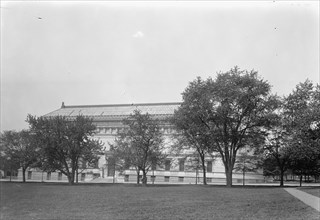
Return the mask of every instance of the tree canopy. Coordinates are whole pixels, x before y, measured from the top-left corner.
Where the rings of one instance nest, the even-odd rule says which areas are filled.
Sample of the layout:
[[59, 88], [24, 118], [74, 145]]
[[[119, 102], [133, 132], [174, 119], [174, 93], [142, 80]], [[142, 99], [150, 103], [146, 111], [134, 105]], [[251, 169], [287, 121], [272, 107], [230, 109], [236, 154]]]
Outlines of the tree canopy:
[[307, 80], [305, 82], [299, 83], [293, 91], [284, 99], [284, 116], [286, 120], [287, 128], [290, 133], [290, 146], [289, 151], [291, 162], [291, 169], [297, 174], [301, 176], [300, 183], [301, 184], [302, 175], [319, 175], [320, 171], [320, 163], [319, 165], [320, 157], [320, 85], [315, 86], [311, 81]]
[[[254, 71], [239, 70], [239, 67], [235, 67], [226, 73], [218, 73], [215, 79], [210, 78], [203, 80], [199, 77], [195, 80], [191, 82], [182, 94], [183, 98], [183, 102], [175, 113], [179, 118], [180, 123], [176, 123], [178, 128], [184, 131], [183, 134], [192, 135], [194, 140], [200, 139], [206, 139], [208, 143], [205, 147], [220, 154], [222, 160], [225, 167], [227, 186], [232, 186], [232, 172], [236, 159], [237, 152], [242, 148], [259, 145], [264, 137], [264, 128], [270, 126], [270, 121], [278, 104], [277, 97], [272, 96], [269, 83], [259, 78], [258, 73]], [[183, 126], [183, 121], [188, 121], [190, 126]]]
[[12, 169], [12, 165], [16, 169], [21, 168], [22, 172], [23, 182], [26, 182], [25, 173], [26, 169], [30, 167], [35, 166], [38, 161], [40, 155], [39, 153], [39, 149], [36, 143], [34, 136], [30, 131], [26, 130], [18, 131], [4, 131], [1, 135], [0, 140], [1, 138], [1, 152], [2, 158], [8, 162]]
[[42, 160], [41, 162], [41, 166], [44, 171], [55, 171], [57, 170], [66, 175], [70, 184], [73, 184], [79, 167], [79, 163], [85, 162], [96, 162], [103, 153], [102, 145], [100, 141], [92, 139], [96, 129], [96, 127], [92, 122], [91, 118], [83, 116], [78, 116], [72, 119], [61, 116], [51, 117], [36, 117], [29, 115], [27, 120], [30, 125], [30, 131], [35, 134], [38, 141], [38, 146], [42, 146], [40, 151]]
[[141, 170], [143, 175], [142, 183], [147, 185], [147, 174], [151, 167], [157, 165], [161, 165], [166, 157], [165, 150], [163, 134], [160, 129], [159, 122], [157, 119], [153, 119], [149, 114], [142, 114], [139, 110], [135, 110], [129, 117], [123, 120], [124, 128], [123, 130], [119, 132], [115, 140], [115, 142], [111, 147], [112, 152], [114, 157], [117, 158], [118, 163], [122, 163], [121, 167], [127, 168], [132, 167], [136, 168], [137, 174], [137, 183], [139, 183], [139, 174]]

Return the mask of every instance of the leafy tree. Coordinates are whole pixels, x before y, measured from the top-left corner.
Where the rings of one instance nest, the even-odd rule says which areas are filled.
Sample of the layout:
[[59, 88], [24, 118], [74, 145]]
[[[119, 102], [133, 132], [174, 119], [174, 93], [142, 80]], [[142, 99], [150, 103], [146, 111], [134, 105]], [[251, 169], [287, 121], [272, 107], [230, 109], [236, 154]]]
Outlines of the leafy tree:
[[277, 174], [279, 175], [280, 179], [280, 186], [284, 186], [284, 175], [286, 171], [290, 168], [290, 154], [289, 149], [290, 147], [289, 142], [289, 138], [288, 134], [286, 130], [282, 125], [281, 127], [281, 119], [279, 116], [277, 124], [279, 125], [273, 127], [273, 128], [268, 131], [268, 135], [266, 139], [266, 143], [264, 147], [264, 152], [266, 156], [266, 162], [264, 168], [266, 171], [272, 167], [270, 163], [273, 163], [273, 167], [274, 167]]
[[177, 133], [173, 137], [176, 142], [172, 147], [172, 151], [176, 154], [187, 152], [191, 150], [194, 153], [188, 154], [187, 159], [191, 162], [190, 168], [196, 171], [197, 176], [198, 174], [198, 170], [202, 168], [203, 178], [203, 184], [207, 185], [206, 171], [206, 167], [205, 165], [206, 161], [206, 157], [210, 157], [214, 160], [214, 152], [209, 148], [211, 139], [205, 135], [209, 135], [208, 133], [204, 133], [205, 129], [201, 134], [198, 128], [194, 129], [189, 125], [193, 122], [183, 114], [183, 110], [179, 110], [181, 111], [176, 111], [174, 115], [171, 120], [172, 124], [175, 126]]
[[42, 158], [42, 162], [41, 166], [44, 171], [55, 171], [57, 170], [66, 175], [70, 184], [74, 184], [75, 176], [78, 172], [79, 164], [83, 161], [92, 162], [98, 160], [99, 156], [103, 155], [103, 150], [101, 142], [96, 140], [93, 140], [92, 137], [95, 133], [96, 127], [92, 122], [91, 118], [83, 116], [78, 116], [72, 119], [61, 116], [50, 117], [36, 117], [29, 115], [27, 120], [30, 125], [30, 129], [35, 135], [41, 148], [40, 152]]
[[302, 181], [302, 175], [312, 175], [319, 176], [320, 144], [320, 137], [319, 133], [320, 117], [320, 85], [314, 86], [312, 82], [308, 80], [304, 82], [298, 84], [291, 94], [285, 97], [284, 110], [284, 115], [287, 122], [287, 129], [290, 133], [290, 149], [289, 149], [291, 161], [291, 167], [296, 174], [300, 175], [300, 186]]
[[267, 155], [263, 160], [262, 166], [263, 168], [263, 175], [269, 177], [269, 176], [273, 177], [274, 180], [276, 176], [280, 176], [280, 174], [278, 166], [276, 165], [277, 163], [273, 157], [269, 155]]
[[183, 102], [174, 115], [184, 115], [179, 119], [191, 121], [189, 127], [181, 127], [196, 140], [198, 135], [202, 136], [203, 140], [210, 136], [209, 147], [211, 151], [217, 151], [221, 156], [225, 169], [227, 186], [232, 187], [232, 173], [236, 159], [237, 154], [240, 149], [255, 146], [256, 140], [260, 143], [263, 138], [265, 128], [269, 126], [269, 119], [276, 108], [278, 103], [276, 97], [270, 94], [270, 85], [265, 81], [259, 78], [257, 71], [240, 71], [238, 66], [225, 73], [218, 73], [216, 79], [209, 78], [204, 81], [199, 77], [188, 85], [188, 86], [182, 94], [183, 98]]
[[254, 172], [258, 170], [262, 165], [262, 159], [260, 155], [256, 155], [248, 150], [247, 151], [241, 152], [237, 157], [234, 168], [235, 171], [241, 171], [243, 175], [243, 185], [245, 185], [245, 174], [248, 172]]
[[142, 182], [145, 186], [147, 183], [147, 174], [151, 167], [157, 165], [161, 165], [166, 158], [163, 134], [160, 129], [158, 120], [152, 118], [148, 113], [142, 114], [140, 110], [135, 110], [128, 118], [123, 120], [123, 123], [125, 127], [122, 131], [119, 132], [116, 139], [114, 145], [111, 146], [112, 153], [114, 157], [118, 159], [117, 163], [123, 169], [127, 169], [130, 167], [135, 167], [137, 174], [137, 182], [139, 185], [139, 174], [141, 170], [143, 174]]
[[300, 186], [302, 186], [302, 181], [303, 175], [306, 176], [312, 175], [316, 177], [320, 175], [319, 153], [315, 151], [315, 149], [309, 146], [305, 145], [305, 146], [300, 145], [296, 144], [298, 145], [294, 145], [289, 149], [291, 161], [290, 166], [294, 173], [300, 176]]
[[25, 173], [27, 168], [31, 167], [36, 164], [38, 160], [39, 154], [38, 148], [35, 141], [34, 136], [31, 132], [26, 130], [23, 130], [18, 132], [14, 131], [4, 131], [1, 135], [1, 149], [3, 153], [3, 157], [9, 158], [11, 159], [7, 159], [7, 163], [9, 161], [11, 169], [13, 167], [16, 169], [21, 168], [22, 170], [23, 182], [26, 182]]

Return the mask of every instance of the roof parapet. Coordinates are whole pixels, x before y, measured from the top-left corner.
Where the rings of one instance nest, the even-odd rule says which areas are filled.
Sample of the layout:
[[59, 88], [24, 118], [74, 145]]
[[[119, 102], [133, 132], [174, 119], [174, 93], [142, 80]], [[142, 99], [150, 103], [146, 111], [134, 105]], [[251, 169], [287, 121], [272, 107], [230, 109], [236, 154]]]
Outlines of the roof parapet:
[[149, 106], [166, 105], [181, 105], [181, 102], [174, 102], [156, 103], [141, 103], [123, 104], [113, 104], [95, 105], [74, 105], [66, 106], [63, 101], [62, 104], [61, 108], [82, 108], [99, 107], [121, 107], [138, 106]]

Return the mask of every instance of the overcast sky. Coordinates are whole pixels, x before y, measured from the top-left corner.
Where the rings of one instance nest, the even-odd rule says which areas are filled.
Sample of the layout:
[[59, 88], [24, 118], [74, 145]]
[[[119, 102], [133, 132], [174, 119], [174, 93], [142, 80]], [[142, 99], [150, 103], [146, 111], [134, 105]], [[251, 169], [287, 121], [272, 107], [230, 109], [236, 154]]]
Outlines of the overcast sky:
[[273, 92], [282, 95], [289, 94], [296, 85], [308, 78], [317, 84], [319, 80], [319, 1], [301, 2], [230, 2], [157, 2], [85, 2], [11, 2], [1, 1], [1, 131], [12, 129], [18, 130], [29, 127], [25, 121], [27, 114], [40, 116], [60, 108], [62, 101], [67, 105], [111, 104], [126, 103], [172, 102], [181, 101], [181, 94], [189, 82], [200, 76], [205, 79], [210, 76], [214, 77], [218, 71], [226, 72], [236, 65], [243, 69], [254, 69], [273, 86]]

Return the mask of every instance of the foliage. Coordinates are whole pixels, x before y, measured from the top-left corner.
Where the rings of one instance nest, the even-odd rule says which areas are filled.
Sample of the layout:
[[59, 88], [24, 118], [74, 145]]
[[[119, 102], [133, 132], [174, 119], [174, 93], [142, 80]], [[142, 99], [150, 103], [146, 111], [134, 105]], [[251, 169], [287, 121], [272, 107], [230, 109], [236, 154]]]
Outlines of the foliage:
[[[183, 103], [175, 113], [175, 115], [180, 123], [176, 123], [177, 126], [187, 138], [190, 136], [204, 148], [208, 148], [211, 152], [216, 151], [220, 153], [225, 169], [227, 181], [227, 186], [232, 186], [232, 172], [239, 149], [251, 147], [260, 146], [264, 137], [264, 129], [270, 125], [270, 120], [273, 116], [274, 111], [277, 107], [278, 101], [276, 97], [270, 94], [270, 85], [265, 81], [259, 78], [256, 71], [240, 71], [238, 66], [225, 73], [218, 73], [216, 79], [209, 78], [204, 81], [199, 77], [188, 85], [183, 94]], [[203, 145], [204, 141], [208, 143]]]
[[9, 164], [5, 165], [7, 169], [10, 167], [11, 171], [13, 167], [15, 169], [22, 168], [23, 183], [26, 181], [25, 174], [26, 169], [33, 166], [37, 163], [39, 156], [39, 149], [36, 143], [34, 136], [31, 132], [26, 130], [18, 131], [4, 131], [1, 135], [0, 140], [1, 138], [1, 151], [2, 157]]
[[279, 116], [275, 123], [276, 123], [273, 128], [269, 130], [266, 138], [266, 142], [264, 148], [264, 153], [266, 157], [266, 160], [264, 164], [264, 173], [271, 173], [279, 175], [280, 179], [280, 186], [284, 186], [284, 175], [286, 171], [290, 168], [290, 155], [289, 148], [291, 147], [289, 143], [290, 137], [287, 131], [283, 125], [283, 121], [280, 116]]
[[94, 133], [96, 128], [91, 118], [83, 116], [78, 116], [72, 120], [62, 116], [50, 117], [36, 117], [29, 115], [27, 119], [30, 125], [30, 129], [35, 135], [38, 141], [38, 146], [41, 146], [41, 166], [44, 171], [54, 171], [58, 170], [62, 173], [67, 176], [70, 184], [74, 184], [74, 178], [78, 171], [79, 165], [82, 161], [87, 161], [89, 164], [94, 163], [98, 160], [99, 156], [103, 154], [101, 142], [91, 139]]
[[201, 168], [203, 175], [203, 184], [207, 186], [206, 169], [205, 163], [206, 161], [206, 157], [210, 157], [212, 161], [215, 157], [215, 153], [209, 148], [211, 139], [203, 132], [201, 133], [196, 133], [200, 131], [191, 127], [190, 124], [191, 123], [190, 118], [185, 118], [183, 114], [183, 110], [175, 111], [174, 115], [171, 119], [172, 124], [175, 126], [177, 133], [172, 136], [175, 141], [175, 143], [172, 147], [171, 151], [179, 155], [179, 154], [189, 152], [185, 159], [190, 162], [188, 167], [197, 172]]
[[124, 128], [122, 131], [118, 132], [117, 138], [115, 139], [115, 143], [111, 147], [111, 151], [113, 156], [116, 160], [118, 165], [122, 170], [127, 169], [130, 167], [134, 167], [137, 172], [137, 183], [139, 183], [139, 174], [141, 170], [143, 174], [143, 178], [142, 180], [143, 184], [147, 184], [147, 179], [146, 175], [152, 166], [161, 165], [166, 158], [163, 135], [160, 129], [158, 120], [153, 118], [148, 114], [142, 114], [139, 110], [135, 110], [129, 117], [123, 120]]
[[284, 107], [284, 115], [287, 122], [287, 128], [290, 132], [291, 137], [290, 142], [291, 146], [289, 150], [291, 162], [291, 168], [296, 174], [301, 175], [300, 183], [302, 179], [302, 175], [312, 175], [319, 176], [320, 166], [320, 124], [320, 85], [314, 86], [312, 82], [307, 80], [303, 83], [299, 83], [293, 91], [285, 98]]
[[245, 185], [245, 173], [250, 172], [254, 172], [261, 168], [262, 166], [263, 160], [260, 154], [255, 154], [255, 152], [251, 152], [248, 150], [245, 151], [241, 152], [237, 157], [234, 167], [235, 172], [236, 171], [239, 171], [243, 173], [243, 185]]

